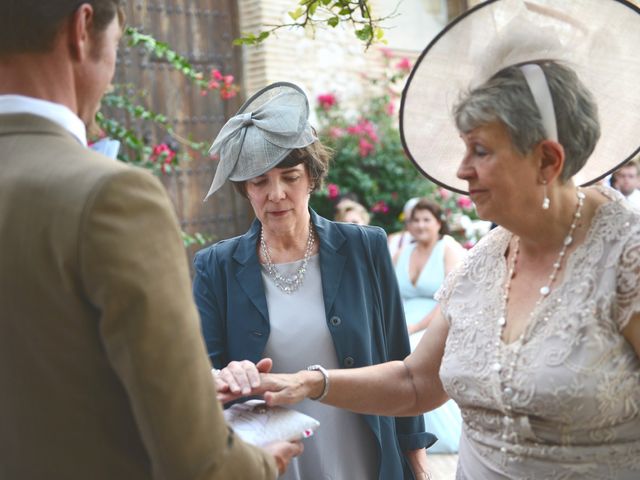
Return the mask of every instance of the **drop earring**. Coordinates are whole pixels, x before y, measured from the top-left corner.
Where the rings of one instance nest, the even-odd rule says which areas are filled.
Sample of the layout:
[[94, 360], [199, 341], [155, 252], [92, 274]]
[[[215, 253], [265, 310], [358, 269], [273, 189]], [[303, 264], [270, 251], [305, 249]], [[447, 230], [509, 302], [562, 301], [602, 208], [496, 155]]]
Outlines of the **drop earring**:
[[542, 181], [543, 185], [543, 196], [542, 209], [544, 210], [548, 210], [550, 206], [550, 199], [548, 198], [547, 191], [547, 182], [548, 181], [544, 180]]

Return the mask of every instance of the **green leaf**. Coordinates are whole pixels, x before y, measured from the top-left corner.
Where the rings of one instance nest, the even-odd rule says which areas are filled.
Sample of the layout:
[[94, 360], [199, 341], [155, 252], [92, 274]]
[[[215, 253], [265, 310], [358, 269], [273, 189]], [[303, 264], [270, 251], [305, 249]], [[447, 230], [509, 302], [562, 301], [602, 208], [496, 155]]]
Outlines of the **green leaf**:
[[300, 7], [295, 10], [287, 13], [294, 21], [296, 21], [304, 14], [304, 10]]
[[339, 24], [340, 20], [338, 16], [333, 16], [335, 17], [332, 17], [327, 20], [327, 24], [334, 28]]
[[355, 31], [356, 36], [361, 40], [363, 41], [367, 41], [372, 38], [372, 33], [371, 26], [369, 25], [365, 25], [362, 29], [358, 30]]

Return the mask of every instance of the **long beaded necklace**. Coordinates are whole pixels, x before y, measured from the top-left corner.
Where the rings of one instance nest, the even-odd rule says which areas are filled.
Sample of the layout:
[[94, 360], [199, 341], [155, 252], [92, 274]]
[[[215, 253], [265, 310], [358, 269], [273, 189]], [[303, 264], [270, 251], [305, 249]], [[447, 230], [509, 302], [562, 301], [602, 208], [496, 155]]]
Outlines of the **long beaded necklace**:
[[269, 276], [277, 287], [285, 293], [290, 294], [299, 289], [303, 282], [307, 264], [312, 252], [315, 241], [312, 225], [310, 221], [309, 226], [309, 233], [305, 253], [301, 264], [293, 275], [282, 275], [272, 261], [269, 248], [264, 238], [264, 230], [261, 228], [260, 242], [262, 255], [265, 261], [265, 268]]
[[[576, 194], [578, 200], [576, 209], [569, 229], [557, 258], [553, 264], [553, 269], [546, 284], [539, 289], [540, 296], [529, 314], [529, 320], [523, 332], [516, 341], [507, 347], [512, 347], [510, 361], [506, 366], [501, 364], [501, 345], [504, 328], [506, 324], [507, 309], [512, 278], [514, 277], [519, 253], [519, 237], [515, 238], [514, 251], [510, 265], [504, 290], [502, 315], [498, 319], [497, 337], [495, 345], [496, 357], [492, 368], [499, 376], [501, 372], [505, 374], [499, 377], [502, 396], [502, 402], [509, 414], [503, 418], [503, 427], [502, 440], [517, 444], [517, 431], [510, 431], [515, 419], [511, 418], [511, 403], [514, 392], [511, 386], [520, 350], [527, 340], [525, 334], [530, 328], [530, 324], [533, 320], [533, 315], [542, 301], [550, 294], [552, 286], [560, 269], [568, 248], [573, 242], [573, 235], [581, 215], [581, 211], [585, 197], [584, 193], [577, 189]], [[506, 447], [502, 446], [501, 451], [506, 454]]]

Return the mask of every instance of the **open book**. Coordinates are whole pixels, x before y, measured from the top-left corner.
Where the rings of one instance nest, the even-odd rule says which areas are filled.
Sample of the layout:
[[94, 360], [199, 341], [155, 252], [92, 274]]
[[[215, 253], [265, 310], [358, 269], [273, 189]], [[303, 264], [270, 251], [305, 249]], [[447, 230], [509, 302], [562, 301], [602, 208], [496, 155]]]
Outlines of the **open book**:
[[260, 447], [275, 441], [296, 440], [309, 437], [320, 425], [318, 421], [313, 418], [294, 410], [282, 407], [269, 407], [261, 400], [250, 400], [243, 403], [235, 404], [223, 412], [228, 425], [245, 441]]

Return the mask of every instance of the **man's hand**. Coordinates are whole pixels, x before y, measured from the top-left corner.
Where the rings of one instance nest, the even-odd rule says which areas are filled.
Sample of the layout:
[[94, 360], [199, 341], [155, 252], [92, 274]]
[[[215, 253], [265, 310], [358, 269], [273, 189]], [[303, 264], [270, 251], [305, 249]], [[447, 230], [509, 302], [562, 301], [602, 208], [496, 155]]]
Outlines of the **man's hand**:
[[264, 450], [273, 455], [276, 461], [279, 474], [280, 475], [284, 474], [292, 458], [301, 454], [304, 448], [301, 441], [292, 441], [290, 442], [275, 442], [264, 447]]
[[232, 361], [223, 369], [214, 375], [216, 384], [217, 397], [222, 403], [226, 403], [230, 401], [257, 393], [262, 393], [255, 391], [260, 387], [261, 383], [260, 374], [270, 372], [273, 365], [271, 358], [265, 358], [255, 364], [247, 360], [241, 361]]

